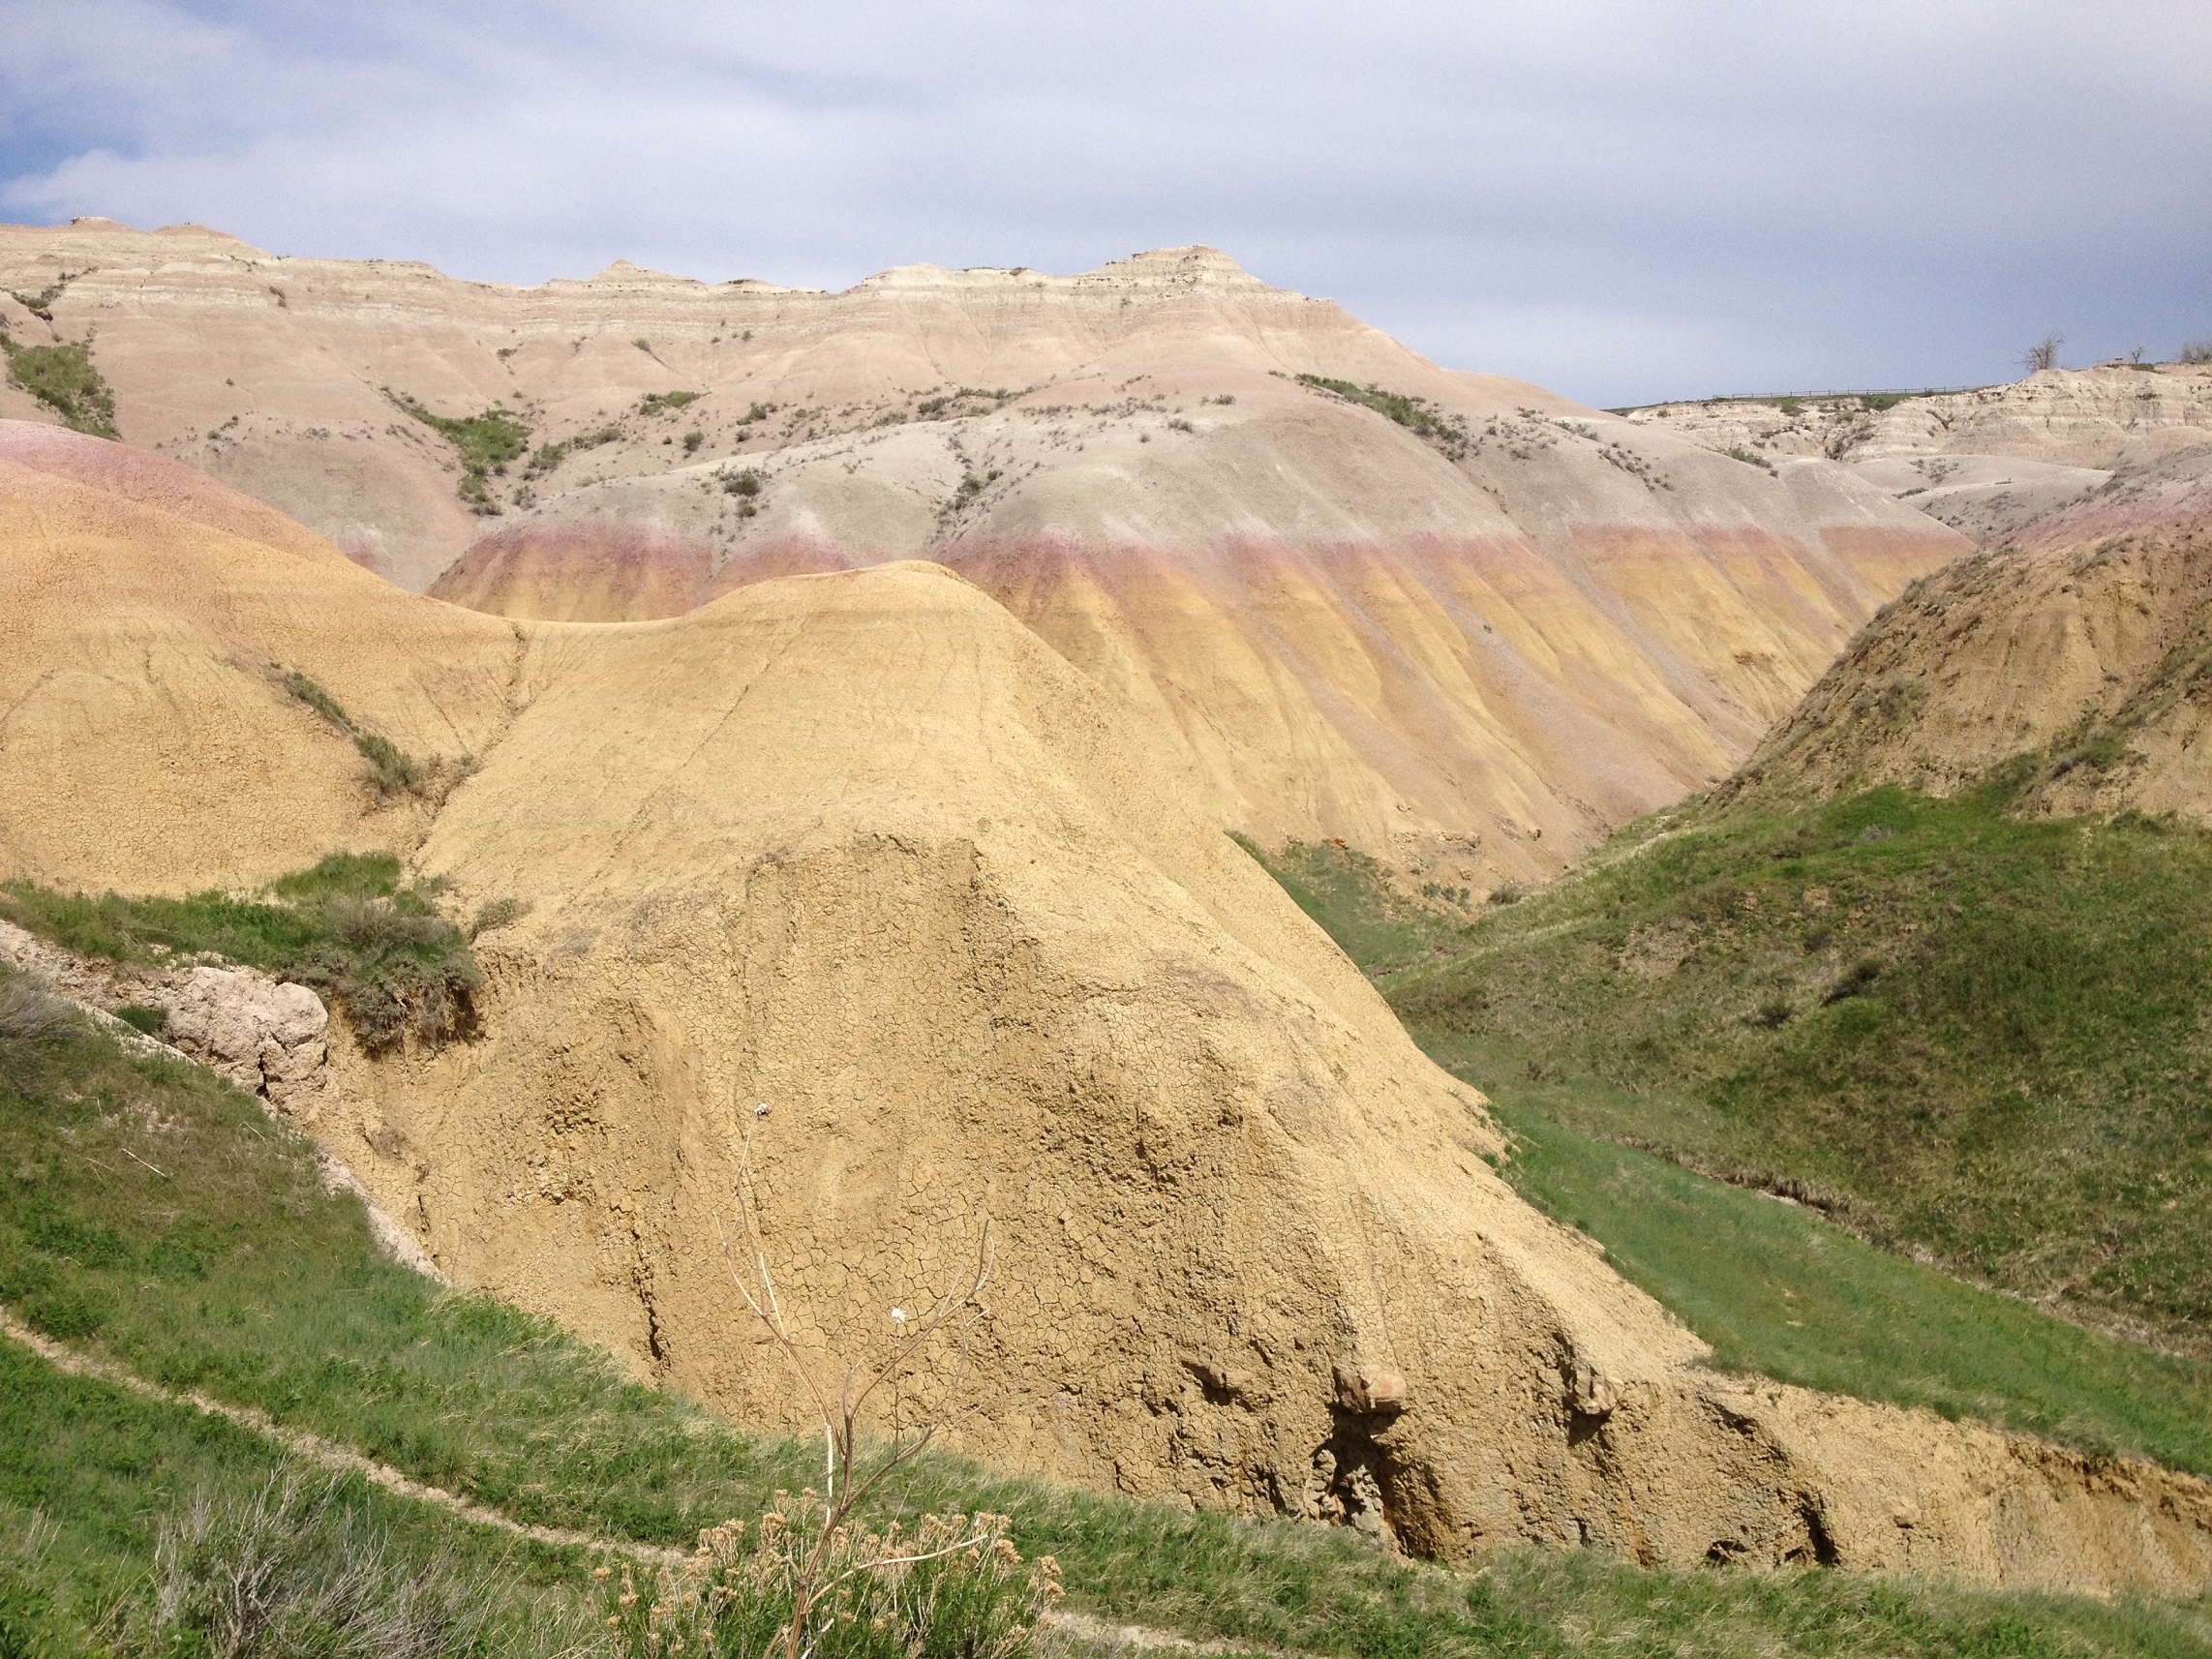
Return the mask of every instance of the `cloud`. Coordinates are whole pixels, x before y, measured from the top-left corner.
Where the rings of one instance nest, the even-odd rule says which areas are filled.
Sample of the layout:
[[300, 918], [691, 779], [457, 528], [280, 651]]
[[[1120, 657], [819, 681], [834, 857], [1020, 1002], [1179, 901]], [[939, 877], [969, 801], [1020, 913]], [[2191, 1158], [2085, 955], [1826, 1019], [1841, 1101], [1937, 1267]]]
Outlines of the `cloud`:
[[1212, 241], [1271, 281], [1334, 297], [1443, 362], [1527, 377], [1599, 403], [1759, 386], [1965, 382], [2006, 377], [2022, 343], [2056, 327], [2085, 355], [2212, 333], [2212, 234], [2198, 199], [2212, 169], [2212, 11], [2187, 5], [1578, 3], [1508, 4], [1014, 0], [822, 0], [803, 8], [730, 0], [348, 5], [167, 0], [0, 0], [0, 208], [38, 221], [92, 212], [144, 225], [197, 219], [282, 252], [424, 258], [465, 276], [530, 283], [627, 258], [713, 279], [743, 273], [834, 287], [909, 259], [1081, 269], [1149, 245]]

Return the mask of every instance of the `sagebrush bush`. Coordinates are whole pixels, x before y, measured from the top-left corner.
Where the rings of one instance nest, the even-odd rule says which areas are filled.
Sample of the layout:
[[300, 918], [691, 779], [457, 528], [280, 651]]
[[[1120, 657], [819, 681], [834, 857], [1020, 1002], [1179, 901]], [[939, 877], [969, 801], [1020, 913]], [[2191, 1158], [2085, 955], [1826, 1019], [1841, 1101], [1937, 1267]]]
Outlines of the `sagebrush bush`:
[[123, 1643], [125, 1652], [227, 1659], [440, 1659], [477, 1651], [500, 1591], [493, 1574], [467, 1571], [446, 1552], [410, 1560], [346, 1496], [338, 1478], [289, 1472], [242, 1496], [200, 1496], [164, 1526], [157, 1546], [151, 1598]]
[[[1025, 1562], [1008, 1536], [1009, 1518], [987, 1513], [926, 1516], [910, 1531], [894, 1519], [878, 1531], [851, 1524], [834, 1528], [818, 1557], [809, 1547], [825, 1517], [815, 1493], [784, 1493], [750, 1531], [738, 1521], [702, 1532], [697, 1549], [679, 1566], [647, 1571], [632, 1565], [598, 1568], [605, 1621], [625, 1659], [669, 1659], [680, 1654], [743, 1659], [797, 1651], [814, 1659], [904, 1659], [924, 1655], [1011, 1659], [1036, 1652], [1040, 1615], [1061, 1593], [1058, 1563], [1049, 1555]], [[808, 1600], [812, 1610], [795, 1632], [794, 1614]]]
[[65, 1003], [47, 993], [44, 987], [26, 976], [13, 975], [0, 982], [0, 1041], [36, 1044], [60, 1037], [71, 1024], [71, 1011]]

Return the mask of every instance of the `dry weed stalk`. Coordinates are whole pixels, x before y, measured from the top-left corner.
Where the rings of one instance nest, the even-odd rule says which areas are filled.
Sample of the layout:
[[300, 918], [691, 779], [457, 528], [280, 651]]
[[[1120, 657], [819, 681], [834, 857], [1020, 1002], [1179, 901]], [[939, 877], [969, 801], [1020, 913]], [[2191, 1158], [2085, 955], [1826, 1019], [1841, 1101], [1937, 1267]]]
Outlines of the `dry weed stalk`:
[[[980, 1231], [973, 1261], [915, 1314], [894, 1307], [889, 1353], [876, 1362], [845, 1365], [827, 1381], [803, 1349], [778, 1288], [763, 1233], [752, 1132], [768, 1112], [762, 1106], [745, 1122], [737, 1198], [750, 1266], [742, 1272], [727, 1233], [719, 1239], [731, 1282], [801, 1382], [823, 1430], [824, 1490], [803, 1492], [796, 1502], [781, 1491], [747, 1546], [737, 1521], [701, 1534], [698, 1550], [679, 1568], [664, 1568], [643, 1585], [628, 1566], [610, 1590], [608, 1621], [633, 1659], [670, 1659], [686, 1651], [729, 1656], [779, 1653], [785, 1659], [935, 1651], [950, 1632], [960, 1652], [1005, 1659], [1032, 1650], [1038, 1614], [1060, 1590], [1057, 1564], [1048, 1555], [1026, 1565], [1007, 1536], [1008, 1518], [985, 1514], [924, 1517], [911, 1533], [895, 1522], [872, 1531], [859, 1523], [859, 1514], [889, 1478], [928, 1445], [956, 1400], [985, 1311], [981, 1298], [994, 1272], [994, 1249], [987, 1221]], [[951, 1348], [951, 1368], [933, 1390], [919, 1381], [925, 1357], [945, 1346]], [[889, 1438], [864, 1442], [864, 1427], [877, 1408], [889, 1418]]]

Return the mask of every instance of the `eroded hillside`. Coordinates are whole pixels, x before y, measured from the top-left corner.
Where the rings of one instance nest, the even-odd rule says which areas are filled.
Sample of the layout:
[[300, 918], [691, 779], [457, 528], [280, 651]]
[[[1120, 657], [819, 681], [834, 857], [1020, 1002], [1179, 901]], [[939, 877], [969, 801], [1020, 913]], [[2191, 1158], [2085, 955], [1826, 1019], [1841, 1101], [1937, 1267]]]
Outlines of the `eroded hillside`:
[[[1968, 544], [1823, 458], [1760, 468], [1514, 381], [1442, 371], [1328, 303], [1267, 287], [1211, 249], [1162, 250], [1078, 276], [903, 267], [833, 295], [742, 281], [712, 286], [618, 265], [594, 279], [522, 289], [457, 282], [420, 265], [281, 258], [197, 226], [143, 233], [89, 220], [64, 228], [0, 228], [0, 317], [14, 342], [82, 351], [126, 439], [178, 457], [282, 508], [394, 581], [521, 618], [605, 620], [674, 616], [752, 582], [924, 557], [975, 582], [1105, 689], [1152, 748], [1185, 769], [1198, 814], [1271, 844], [1341, 836], [1432, 886], [1472, 890], [1562, 868], [1613, 826], [1727, 774], [1879, 604]], [[0, 412], [53, 421], [72, 412], [5, 386]]]
[[[1525, 1207], [1489, 1165], [1500, 1145], [1478, 1098], [1423, 1060], [1368, 985], [1243, 853], [1186, 808], [1184, 789], [1114, 703], [979, 589], [919, 563], [761, 584], [663, 623], [522, 626], [402, 593], [178, 466], [14, 426], [0, 480], [8, 721], [0, 739], [8, 876], [185, 889], [241, 880], [228, 838], [243, 835], [258, 867], [302, 865], [335, 842], [398, 837], [461, 904], [521, 895], [535, 908], [478, 942], [484, 980], [468, 1040], [372, 1060], [333, 1026], [334, 1077], [322, 1098], [287, 1102], [457, 1280], [554, 1315], [651, 1372], [759, 1423], [801, 1422], [788, 1374], [735, 1320], [717, 1251], [749, 1131], [785, 1292], [832, 1352], [880, 1340], [886, 1316], [992, 1224], [1000, 1248], [984, 1407], [960, 1437], [985, 1457], [1141, 1495], [1350, 1522], [1446, 1557], [1509, 1540], [1596, 1544], [1642, 1561], [1799, 1560], [1952, 1570], [2000, 1584], [2185, 1588], [2212, 1576], [2212, 1493], [2142, 1464], [2117, 1480], [2055, 1447], [1704, 1371], [1701, 1344], [1574, 1235]], [[364, 733], [473, 760], [433, 792], [382, 806]], [[137, 824], [136, 870], [121, 871], [113, 826], [67, 803], [82, 796]], [[349, 709], [341, 730], [292, 675]]]

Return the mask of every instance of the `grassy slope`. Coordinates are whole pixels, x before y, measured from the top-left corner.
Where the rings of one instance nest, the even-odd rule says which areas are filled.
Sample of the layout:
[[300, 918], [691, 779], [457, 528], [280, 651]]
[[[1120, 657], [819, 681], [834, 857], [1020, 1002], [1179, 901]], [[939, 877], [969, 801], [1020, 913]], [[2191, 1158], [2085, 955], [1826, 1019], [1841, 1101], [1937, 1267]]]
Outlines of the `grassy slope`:
[[[1957, 1171], [1938, 1188], [1962, 1228], [1985, 1212], [2020, 1230], [2083, 1217], [2089, 1193], [2126, 1190], [2106, 1172], [2099, 1184], [2050, 1153], [2072, 1138], [2109, 1159], [2140, 1159], [2136, 1140], [2095, 1134], [2101, 1098], [2061, 1075], [2030, 1074], [2048, 1118], [2020, 1127], [2021, 1146], [1975, 1124], [1976, 1054], [1987, 1027], [2029, 1028], [2095, 1074], [2141, 1060], [2094, 1045], [2158, 1041], [2159, 997], [2129, 994], [2197, 950], [2193, 918], [2162, 923], [2167, 894], [2186, 894], [2200, 844], [2169, 832], [2008, 824], [1987, 801], [1938, 803], [1887, 794], [1791, 818], [1640, 828], [1552, 890], [1466, 924], [1391, 896], [1372, 864], [1329, 848], [1296, 849], [1270, 863], [1290, 893], [1379, 979], [1420, 1042], [1490, 1095], [1523, 1144], [1507, 1171], [1528, 1197], [1597, 1237], [1618, 1266], [1712, 1341], [1722, 1363], [1812, 1386], [1946, 1411], [2212, 1472], [2212, 1366], [2095, 1334], [1865, 1243], [1809, 1212], [1621, 1145], [1636, 1141], [1719, 1168], [1799, 1178], [1833, 1192], [1854, 1220], [1894, 1229], [1896, 1171]], [[2185, 1098], [2130, 1121], [2172, 1173], [2204, 1153], [2173, 1126], [2193, 1108]], [[1881, 964], [1865, 992], [1823, 1007], [1822, 999], [1867, 958]], [[1783, 997], [1798, 1010], [1778, 1028], [1744, 1020]], [[2122, 988], [2076, 997], [2081, 976], [2119, 975]], [[2041, 1183], [1989, 1170], [2058, 1163]], [[2158, 1160], [2135, 1166], [2164, 1206]], [[1925, 1004], [1934, 995], [1963, 1006], [1941, 1024]], [[2043, 977], [2016, 968], [2022, 957], [2069, 969]], [[1958, 978], [1957, 957], [1979, 952], [1976, 974]], [[1908, 1021], [1924, 1035], [1918, 1049], [1895, 1029]], [[2104, 935], [2102, 952], [2064, 930]]]
[[[545, 1325], [483, 1299], [442, 1292], [374, 1255], [357, 1204], [320, 1192], [305, 1144], [266, 1123], [256, 1104], [191, 1070], [125, 1057], [103, 1039], [82, 1033], [45, 1048], [0, 1040], [0, 1298], [28, 1320], [169, 1382], [251, 1404], [530, 1518], [669, 1543], [725, 1516], [757, 1514], [774, 1485], [800, 1486], [814, 1468], [815, 1447], [741, 1435], [672, 1396], [621, 1380], [604, 1360]], [[949, 1458], [920, 1469], [900, 1500], [921, 1507], [986, 1506], [1013, 1514], [1023, 1549], [1059, 1553], [1076, 1605], [1112, 1615], [1318, 1652], [1570, 1654], [1598, 1645], [1628, 1654], [2212, 1654], [2212, 1612], [1878, 1584], [1833, 1575], [1643, 1574], [1597, 1557], [1507, 1554], [1478, 1577], [1393, 1562], [1340, 1533], [1195, 1516], [987, 1476]], [[274, 1457], [240, 1432], [59, 1374], [0, 1342], [0, 1523], [41, 1513], [60, 1530], [39, 1572], [76, 1624], [140, 1582], [158, 1517], [188, 1491], [262, 1479]], [[465, 1535], [473, 1556], [508, 1564], [514, 1607], [583, 1567], [415, 1511], [398, 1517], [409, 1539]]]
[[1607, 1082], [1573, 1127], [1651, 1140], [1716, 1169], [1793, 1178], [1864, 1231], [2007, 1289], [2157, 1327], [2184, 1343], [2212, 1337], [2212, 834], [2144, 822], [2021, 822], [2007, 816], [2001, 791], [1944, 801], [1889, 789], [1792, 812], [1747, 810], [1631, 831], [1579, 875], [1470, 929], [1449, 966], [1396, 975], [1389, 995], [1424, 1030], [1512, 1040], [1543, 1055], [1546, 1071]]

